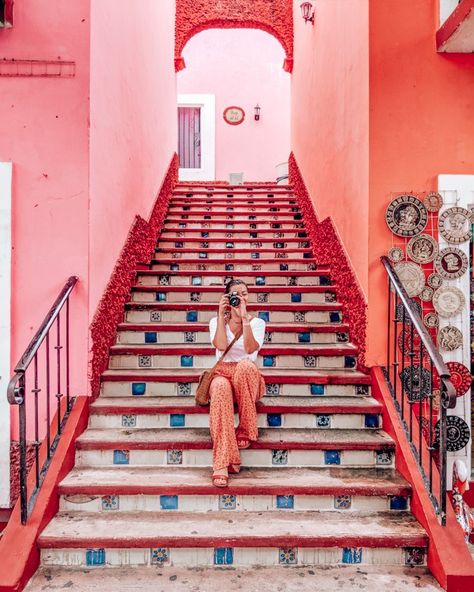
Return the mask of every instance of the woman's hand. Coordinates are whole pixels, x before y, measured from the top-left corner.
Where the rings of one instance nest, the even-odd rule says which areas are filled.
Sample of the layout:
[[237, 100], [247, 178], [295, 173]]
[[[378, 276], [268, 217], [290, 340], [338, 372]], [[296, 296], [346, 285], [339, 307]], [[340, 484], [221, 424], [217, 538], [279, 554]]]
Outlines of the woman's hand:
[[240, 314], [242, 321], [246, 321], [249, 320], [249, 315], [246, 307], [246, 303], [244, 299], [242, 298], [241, 297], [240, 305], [237, 310]]
[[222, 295], [221, 300], [220, 298], [219, 305], [218, 316], [222, 318], [223, 318], [229, 307], [229, 303], [228, 299], [226, 295]]

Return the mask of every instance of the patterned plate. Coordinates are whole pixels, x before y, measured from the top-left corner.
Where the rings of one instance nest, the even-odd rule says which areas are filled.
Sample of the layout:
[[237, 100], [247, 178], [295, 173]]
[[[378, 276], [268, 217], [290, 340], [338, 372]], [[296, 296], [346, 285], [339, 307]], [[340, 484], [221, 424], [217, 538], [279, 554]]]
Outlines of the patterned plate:
[[439, 323], [439, 318], [437, 314], [432, 312], [428, 312], [423, 318], [423, 321], [426, 327], [431, 328], [433, 328], [438, 327]]
[[402, 284], [410, 297], [418, 296], [425, 285], [425, 276], [423, 270], [418, 264], [411, 262], [402, 262], [395, 265], [394, 268]]
[[421, 398], [425, 398], [431, 391], [431, 384], [432, 384], [430, 372], [425, 368], [421, 368], [421, 382], [420, 379], [420, 366], [415, 364], [404, 369], [399, 375], [410, 402], [419, 401], [421, 393]]
[[471, 236], [471, 214], [467, 209], [460, 207], [452, 207], [445, 210], [439, 219], [439, 233], [445, 238], [447, 242], [458, 244], [469, 240]]
[[[467, 367], [458, 362], [447, 362], [446, 365], [451, 374], [451, 381], [456, 391], [456, 396], [460, 397], [466, 394], [471, 385], [472, 377]], [[433, 388], [440, 388], [440, 380], [438, 375], [434, 372], [433, 379]]]
[[435, 290], [439, 288], [443, 283], [443, 279], [439, 274], [435, 273], [431, 273], [427, 278], [427, 282], [428, 286], [429, 286]]
[[385, 215], [387, 224], [391, 231], [398, 236], [411, 237], [421, 233], [427, 225], [428, 216], [427, 211], [425, 206], [416, 196], [407, 194], [399, 196], [389, 204]]
[[443, 204], [443, 198], [439, 193], [435, 192], [430, 192], [424, 197], [423, 202], [427, 210], [431, 212], [438, 212]]
[[[460, 450], [466, 446], [470, 439], [470, 430], [466, 422], [461, 417], [453, 415], [449, 415], [446, 419], [447, 423], [447, 436], [446, 449], [450, 452], [455, 452]], [[439, 422], [437, 422], [435, 426], [435, 445], [439, 446]]]
[[444, 326], [438, 333], [438, 346], [442, 349], [446, 351], [453, 351], [457, 349], [461, 346], [463, 342], [463, 338], [462, 333], [459, 329], [453, 326]]
[[391, 262], [396, 263], [403, 261], [404, 257], [404, 253], [402, 249], [399, 247], [392, 247], [388, 252], [388, 257]]
[[438, 245], [434, 238], [427, 234], [421, 234], [409, 240], [407, 247], [407, 252], [410, 258], [417, 263], [422, 264], [428, 263], [434, 260], [438, 254]]
[[462, 276], [467, 271], [468, 265], [468, 258], [462, 250], [454, 247], [448, 247], [441, 250], [435, 260], [435, 267], [440, 276], [446, 279], [456, 279]]
[[425, 286], [422, 290], [419, 296], [421, 300], [427, 302], [432, 300], [434, 292], [433, 288], [429, 286]]
[[438, 315], [444, 318], [449, 318], [454, 316], [462, 310], [465, 304], [465, 298], [461, 290], [452, 286], [445, 286], [436, 290], [433, 296], [433, 305]]

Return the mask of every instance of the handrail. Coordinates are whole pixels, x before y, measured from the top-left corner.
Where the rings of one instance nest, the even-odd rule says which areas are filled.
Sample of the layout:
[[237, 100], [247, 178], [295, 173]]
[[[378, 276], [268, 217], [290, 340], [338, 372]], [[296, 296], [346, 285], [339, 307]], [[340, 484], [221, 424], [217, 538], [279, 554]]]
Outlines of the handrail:
[[[70, 339], [69, 316], [69, 297], [78, 281], [77, 276], [70, 276], [16, 365], [14, 369], [14, 374], [7, 387], [7, 397], [9, 404], [18, 406], [19, 420], [19, 447], [20, 451], [19, 468], [21, 514], [21, 523], [25, 525], [31, 511], [57, 445], [74, 400], [70, 396]], [[29, 497], [27, 489], [28, 470], [27, 461], [28, 441], [34, 453], [32, 469], [35, 475], [35, 487]], [[51, 399], [53, 384], [55, 388], [56, 408], [56, 426], [51, 425], [51, 414], [52, 408]], [[46, 457], [40, 466], [40, 445], [44, 435], [46, 446]], [[45, 423], [40, 415], [39, 395], [43, 392], [41, 406], [46, 412]], [[32, 398], [26, 397], [27, 374], [33, 386], [30, 390]], [[27, 408], [33, 415], [33, 421], [27, 425]], [[56, 354], [51, 356], [50, 343], [54, 339]], [[64, 398], [62, 385], [65, 385], [66, 405], [61, 405]], [[40, 369], [41, 358], [44, 351], [44, 367]], [[28, 427], [33, 433], [27, 440]], [[62, 316], [66, 316], [62, 326]], [[65, 307], [65, 315], [61, 314]], [[56, 330], [52, 331], [54, 325]]]

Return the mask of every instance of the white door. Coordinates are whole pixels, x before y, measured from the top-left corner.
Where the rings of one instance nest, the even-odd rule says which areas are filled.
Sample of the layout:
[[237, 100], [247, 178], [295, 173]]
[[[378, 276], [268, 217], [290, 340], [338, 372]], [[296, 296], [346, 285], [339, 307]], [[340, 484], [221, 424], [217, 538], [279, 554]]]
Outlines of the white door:
[[178, 99], [178, 144], [179, 166], [179, 180], [186, 181], [210, 181], [215, 180], [215, 96], [206, 94], [179, 94]]

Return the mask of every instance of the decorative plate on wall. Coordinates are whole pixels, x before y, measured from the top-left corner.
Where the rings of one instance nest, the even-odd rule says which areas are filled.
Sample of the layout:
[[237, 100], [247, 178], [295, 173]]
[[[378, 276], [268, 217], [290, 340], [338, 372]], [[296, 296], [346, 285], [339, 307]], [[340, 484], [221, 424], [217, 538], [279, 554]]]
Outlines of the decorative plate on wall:
[[417, 263], [422, 264], [428, 263], [434, 260], [438, 254], [438, 245], [434, 238], [427, 234], [421, 234], [409, 240], [407, 247], [407, 252], [410, 258]]
[[392, 247], [388, 252], [388, 257], [391, 262], [396, 263], [403, 261], [404, 257], [404, 253], [402, 249], [399, 247]]
[[435, 261], [435, 267], [437, 271], [443, 278], [452, 280], [460, 277], [467, 271], [468, 265], [468, 259], [463, 251], [455, 247], [448, 247], [441, 250]]
[[427, 210], [431, 212], [438, 212], [443, 204], [443, 198], [439, 193], [435, 192], [430, 192], [424, 197], [423, 202]]
[[431, 328], [433, 328], [438, 327], [439, 323], [439, 318], [437, 314], [432, 312], [428, 312], [423, 318], [423, 321], [426, 327]]
[[447, 242], [458, 244], [469, 240], [471, 236], [471, 214], [467, 209], [460, 207], [452, 207], [445, 210], [439, 219], [439, 233], [445, 238]]
[[425, 285], [425, 276], [421, 267], [415, 263], [411, 262], [400, 262], [394, 266], [394, 269], [397, 274], [409, 297], [418, 296]]
[[[468, 368], [461, 363], [457, 362], [447, 362], [446, 366], [450, 372], [451, 376], [451, 381], [456, 391], [456, 396], [460, 397], [466, 394], [470, 387], [472, 382], [472, 377]], [[433, 379], [433, 387], [437, 389], [441, 387], [439, 376], [434, 372]]]
[[463, 342], [463, 338], [462, 333], [459, 329], [453, 326], [444, 326], [438, 333], [438, 346], [442, 349], [446, 351], [453, 351], [457, 349], [461, 346]]
[[436, 290], [433, 296], [433, 305], [437, 313], [444, 318], [449, 318], [459, 313], [463, 308], [465, 304], [465, 298], [461, 290], [453, 286], [445, 286]]
[[407, 194], [399, 196], [389, 204], [385, 215], [387, 224], [392, 232], [398, 236], [411, 237], [421, 233], [427, 225], [428, 217], [426, 207], [416, 196]]
[[223, 117], [226, 122], [230, 125], [237, 125], [242, 124], [245, 118], [245, 114], [244, 110], [240, 107], [234, 106], [230, 106], [225, 109], [223, 113]]
[[[447, 423], [447, 436], [446, 449], [450, 452], [455, 452], [460, 450], [466, 446], [470, 439], [470, 430], [466, 422], [461, 417], [453, 415], [449, 415], [446, 419]], [[439, 447], [439, 420], [435, 426], [435, 444]]]
[[428, 302], [432, 300], [434, 294], [434, 290], [433, 288], [429, 286], [425, 286], [422, 290], [419, 296], [422, 301]]
[[429, 286], [435, 290], [439, 288], [443, 283], [443, 279], [439, 274], [435, 273], [431, 273], [427, 278], [427, 282], [428, 286]]

